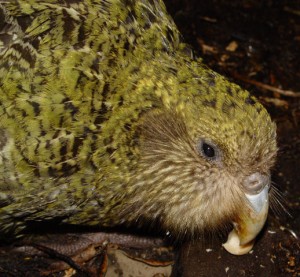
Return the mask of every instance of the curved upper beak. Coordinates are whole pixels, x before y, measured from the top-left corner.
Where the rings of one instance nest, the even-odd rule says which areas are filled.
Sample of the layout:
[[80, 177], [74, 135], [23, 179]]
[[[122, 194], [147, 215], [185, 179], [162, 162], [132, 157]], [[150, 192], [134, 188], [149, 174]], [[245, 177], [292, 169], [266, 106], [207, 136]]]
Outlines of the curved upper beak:
[[234, 229], [229, 233], [227, 241], [223, 245], [226, 250], [232, 254], [237, 255], [242, 255], [248, 253], [252, 248], [254, 244], [254, 240], [263, 227], [267, 218], [268, 212], [269, 202], [268, 198], [269, 192], [269, 186], [267, 185], [257, 194], [253, 195], [249, 194], [245, 194], [247, 199], [250, 203], [249, 207], [245, 215], [236, 222], [234, 222]]

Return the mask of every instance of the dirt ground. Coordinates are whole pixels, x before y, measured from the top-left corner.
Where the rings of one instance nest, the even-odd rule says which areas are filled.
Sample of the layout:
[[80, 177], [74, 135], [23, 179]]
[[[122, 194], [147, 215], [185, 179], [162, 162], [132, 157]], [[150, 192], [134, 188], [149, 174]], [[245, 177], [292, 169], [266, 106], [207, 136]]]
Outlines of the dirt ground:
[[[272, 181], [280, 193], [284, 208], [275, 203], [268, 219], [268, 223], [252, 251], [245, 256], [234, 256], [227, 253], [221, 246], [221, 238], [211, 238], [204, 242], [188, 242], [177, 246], [174, 252], [169, 248], [157, 246], [138, 251], [128, 248], [123, 249], [117, 245], [111, 246], [88, 244], [84, 253], [92, 257], [88, 263], [81, 265], [82, 250], [79, 256], [72, 260], [56, 251], [38, 248], [45, 254], [40, 256], [34, 254], [26, 255], [15, 252], [10, 252], [11, 248], [0, 248], [0, 276], [106, 276], [132, 276], [171, 276], [175, 277], [222, 276], [245, 276], [249, 277], [270, 276], [300, 276], [300, 121], [300, 1], [282, 0], [241, 0], [211, 0], [207, 1], [191, 0], [165, 0], [167, 7], [183, 35], [184, 39], [194, 47], [196, 55], [200, 55], [208, 66], [249, 90], [264, 104], [277, 124], [279, 151], [278, 162], [273, 170]], [[66, 237], [62, 237], [63, 242], [66, 243]], [[62, 270], [51, 270], [58, 267]], [[59, 239], [56, 235], [55, 240]]]

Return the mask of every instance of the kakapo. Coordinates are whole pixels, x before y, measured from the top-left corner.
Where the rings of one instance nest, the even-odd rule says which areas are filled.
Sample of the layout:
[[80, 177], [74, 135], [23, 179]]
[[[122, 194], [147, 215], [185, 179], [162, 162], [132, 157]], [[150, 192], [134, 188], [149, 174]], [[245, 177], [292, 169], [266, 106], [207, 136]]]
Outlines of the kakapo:
[[204, 230], [215, 230], [227, 223], [233, 223], [234, 227], [225, 246], [231, 253], [240, 254], [250, 251], [254, 239], [264, 224], [268, 210], [268, 197], [270, 186], [270, 169], [274, 162], [277, 150], [275, 125], [262, 105], [246, 91], [206, 67], [201, 59], [193, 56], [190, 49], [182, 40], [178, 30], [161, 0], [47, 0], [16, 0], [0, 1], [0, 190], [0, 236], [19, 236], [31, 222], [53, 220], [61, 223], [109, 227], [121, 225], [134, 226], [157, 222], [161, 228], [179, 235], [185, 233], [196, 235]]

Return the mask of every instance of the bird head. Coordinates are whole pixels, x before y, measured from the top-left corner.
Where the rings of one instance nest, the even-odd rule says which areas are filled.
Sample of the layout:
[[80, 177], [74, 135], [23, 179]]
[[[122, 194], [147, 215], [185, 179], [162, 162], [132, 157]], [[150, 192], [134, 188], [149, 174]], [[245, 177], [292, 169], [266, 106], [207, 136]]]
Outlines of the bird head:
[[[141, 130], [141, 147], [139, 169], [135, 183], [135, 195], [131, 201], [132, 211], [137, 211], [141, 218], [152, 219], [158, 219], [168, 229], [178, 233], [196, 233], [200, 230], [215, 230], [231, 222], [234, 226], [228, 241], [224, 246], [228, 251], [234, 254], [244, 254], [252, 248], [254, 238], [262, 228], [266, 220], [268, 209], [268, 193], [270, 186], [270, 169], [273, 165], [277, 150], [276, 141], [276, 129], [267, 112], [258, 101], [247, 92], [214, 73], [210, 73], [210, 78], [214, 81], [199, 80], [205, 84], [210, 84], [204, 91], [205, 86], [201, 83], [201, 91], [194, 90], [190, 93], [184, 93], [173, 102], [166, 100], [162, 107], [149, 111], [144, 117]], [[194, 77], [195, 84], [186, 86], [195, 88], [198, 80]], [[186, 89], [179, 86], [180, 90]]]

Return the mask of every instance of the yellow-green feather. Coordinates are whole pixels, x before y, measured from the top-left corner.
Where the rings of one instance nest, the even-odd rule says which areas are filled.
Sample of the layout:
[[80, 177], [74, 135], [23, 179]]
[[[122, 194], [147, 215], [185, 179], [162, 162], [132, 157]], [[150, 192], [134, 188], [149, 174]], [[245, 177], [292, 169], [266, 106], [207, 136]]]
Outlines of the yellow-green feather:
[[[67, 223], [110, 226], [133, 221], [139, 217], [140, 208], [135, 208], [137, 193], [141, 193], [141, 199], [148, 198], [139, 190], [149, 176], [143, 175], [147, 164], [147, 152], [143, 146], [144, 142], [143, 127], [149, 114], [169, 114], [180, 117], [186, 127], [189, 143], [196, 143], [199, 131], [222, 147], [227, 155], [224, 163], [237, 171], [238, 145], [248, 145], [251, 152], [254, 138], [262, 144], [270, 142], [266, 149], [256, 148], [260, 155], [272, 156], [276, 150], [274, 126], [264, 108], [247, 92], [205, 67], [201, 60], [193, 57], [188, 46], [183, 43], [174, 22], [167, 14], [162, 0], [131, 0], [127, 1], [107, 0], [59, 1], [26, 0], [0, 1], [1, 31], [0, 41], [0, 231], [18, 233], [31, 221], [58, 218]], [[160, 207], [171, 187], [166, 186], [165, 196], [158, 195], [161, 188], [148, 192], [152, 200], [152, 194]], [[182, 201], [182, 192], [169, 200], [173, 203]], [[128, 215], [119, 215], [122, 210], [127, 211]], [[156, 185], [163, 181], [158, 175]], [[153, 218], [158, 217], [159, 212], [153, 212]], [[151, 213], [150, 203], [146, 209]], [[193, 193], [191, 187], [186, 193]], [[241, 163], [249, 162], [245, 158]], [[242, 151], [248, 151], [246, 146]]]

